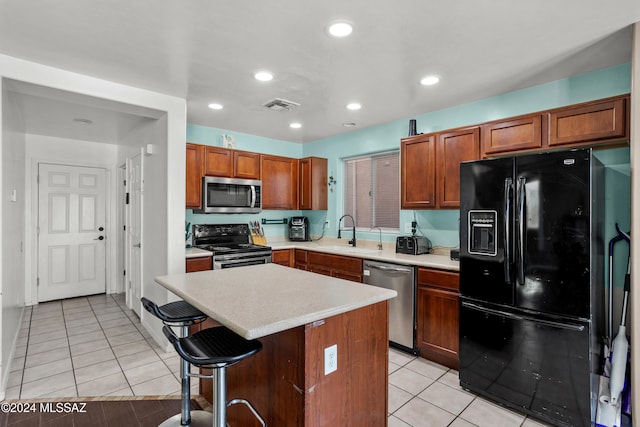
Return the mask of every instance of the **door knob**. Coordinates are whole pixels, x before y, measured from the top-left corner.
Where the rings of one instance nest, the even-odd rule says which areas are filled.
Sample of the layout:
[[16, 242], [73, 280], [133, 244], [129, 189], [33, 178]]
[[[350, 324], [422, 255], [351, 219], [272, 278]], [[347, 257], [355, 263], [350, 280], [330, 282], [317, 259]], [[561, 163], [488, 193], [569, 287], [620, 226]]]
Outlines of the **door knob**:
[[104, 236], [99, 236], [99, 237], [92, 240], [96, 240], [101, 240], [99, 241], [104, 240]]

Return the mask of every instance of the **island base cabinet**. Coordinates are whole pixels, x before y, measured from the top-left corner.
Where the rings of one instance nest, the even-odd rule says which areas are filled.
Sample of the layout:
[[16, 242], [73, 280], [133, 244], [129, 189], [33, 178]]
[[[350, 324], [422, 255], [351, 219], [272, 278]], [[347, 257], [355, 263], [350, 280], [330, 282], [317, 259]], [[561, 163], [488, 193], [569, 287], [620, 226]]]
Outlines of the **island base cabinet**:
[[[228, 399], [245, 398], [251, 401], [268, 425], [281, 427], [360, 426], [387, 426], [388, 360], [388, 302], [385, 301], [261, 338], [263, 349], [255, 355], [227, 369], [227, 381]], [[235, 405], [228, 408], [227, 414], [229, 425], [247, 427], [260, 426], [245, 405]], [[333, 345], [337, 345], [337, 371], [324, 375], [324, 350]], [[200, 392], [208, 401], [212, 400], [211, 380], [200, 379]]]

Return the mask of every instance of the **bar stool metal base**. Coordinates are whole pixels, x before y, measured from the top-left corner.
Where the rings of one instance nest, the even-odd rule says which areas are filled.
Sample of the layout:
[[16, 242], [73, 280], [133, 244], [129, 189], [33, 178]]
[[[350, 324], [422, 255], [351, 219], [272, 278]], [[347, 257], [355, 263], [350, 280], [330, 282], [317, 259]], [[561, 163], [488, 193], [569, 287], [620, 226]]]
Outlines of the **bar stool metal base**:
[[[190, 412], [191, 420], [189, 426], [194, 427], [211, 427], [213, 422], [213, 417], [212, 413], [202, 410], [192, 410]], [[182, 414], [177, 414], [162, 422], [158, 427], [179, 427], [183, 426], [181, 423]]]

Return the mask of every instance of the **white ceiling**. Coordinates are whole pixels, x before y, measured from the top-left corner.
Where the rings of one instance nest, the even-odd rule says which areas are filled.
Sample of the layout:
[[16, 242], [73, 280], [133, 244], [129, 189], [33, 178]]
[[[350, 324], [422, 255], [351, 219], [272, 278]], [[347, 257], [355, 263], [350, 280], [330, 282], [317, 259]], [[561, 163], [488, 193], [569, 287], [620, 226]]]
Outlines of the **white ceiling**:
[[[559, 79], [630, 61], [631, 46], [630, 24], [640, 21], [640, 1], [563, 0], [517, 1], [511, 0], [471, 1], [289, 0], [263, 1], [235, 0], [110, 0], [102, 3], [83, 0], [42, 0], [35, 3], [22, 0], [0, 0], [0, 53], [88, 75], [186, 98], [190, 123], [296, 142], [307, 142], [351, 131], [341, 123], [356, 122], [359, 129]], [[327, 23], [340, 17], [354, 23], [354, 32], [349, 38], [337, 40], [324, 33]], [[293, 111], [277, 113], [260, 106], [276, 96], [302, 104]], [[268, 84], [255, 81], [251, 75], [263, 67], [276, 73], [276, 79]], [[441, 83], [432, 87], [421, 87], [418, 80], [426, 74], [441, 75]], [[64, 111], [70, 102], [50, 100], [39, 108]], [[355, 100], [364, 106], [358, 111], [348, 111], [344, 105]], [[216, 101], [225, 105], [222, 111], [209, 110], [207, 104]], [[61, 133], [69, 123], [69, 117], [59, 117]], [[287, 126], [294, 120], [304, 125], [296, 131]], [[26, 102], [37, 101], [28, 94], [22, 94]], [[40, 109], [35, 118], [48, 114]]]

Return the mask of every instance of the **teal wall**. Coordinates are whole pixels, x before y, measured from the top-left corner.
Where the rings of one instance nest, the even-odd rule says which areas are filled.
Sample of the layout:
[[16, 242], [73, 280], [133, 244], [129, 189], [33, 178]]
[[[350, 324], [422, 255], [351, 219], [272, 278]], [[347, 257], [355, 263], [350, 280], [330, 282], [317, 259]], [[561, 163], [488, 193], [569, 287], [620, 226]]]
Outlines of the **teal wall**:
[[[303, 144], [303, 156], [318, 156], [328, 158], [329, 171], [337, 180], [338, 184], [335, 191], [329, 194], [329, 210], [308, 214], [312, 223], [312, 232], [318, 232], [325, 219], [330, 219], [330, 226], [327, 230], [327, 235], [337, 235], [336, 222], [342, 213], [342, 158], [395, 149], [399, 149], [400, 139], [407, 136], [409, 119], [416, 119], [418, 133], [425, 133], [471, 125], [484, 122], [627, 93], [631, 92], [631, 64], [625, 64], [485, 99], [380, 125], [359, 130], [346, 134]], [[400, 234], [404, 234], [405, 223], [410, 223], [415, 215], [421, 231], [437, 246], [453, 247], [458, 245], [459, 212], [455, 210], [402, 210], [400, 217]], [[377, 239], [377, 233], [363, 233], [360, 238], [369, 239]], [[393, 241], [396, 235], [386, 235], [384, 240]]]
[[[345, 134], [304, 144], [299, 144], [196, 125], [187, 125], [187, 141], [209, 145], [221, 145], [221, 135], [225, 133], [235, 137], [236, 148], [246, 150], [292, 157], [318, 156], [328, 158], [329, 174], [335, 176], [337, 183], [333, 192], [329, 192], [329, 211], [306, 211], [302, 213], [310, 218], [312, 234], [320, 234], [325, 220], [330, 222], [325, 235], [337, 236], [337, 220], [342, 214], [342, 158], [399, 149], [400, 139], [407, 136], [409, 119], [416, 119], [418, 132], [425, 133], [469, 125], [631, 92], [631, 64], [622, 65], [505, 94], [441, 110], [358, 130]], [[402, 210], [401, 215], [400, 234], [405, 234], [405, 224], [410, 223], [415, 216], [421, 233], [429, 237], [435, 246], [458, 247], [459, 225], [459, 212], [455, 210]], [[187, 221], [193, 223], [247, 222], [268, 218], [280, 218], [301, 214], [301, 211], [266, 211], [253, 215], [199, 215], [187, 210]], [[624, 162], [628, 165], [629, 157], [628, 148], [606, 154], [609, 150], [598, 152], [604, 163], [611, 164], [607, 171], [607, 177], [615, 177], [624, 195], [630, 194], [627, 175], [618, 171], [625, 169]], [[613, 198], [607, 200], [608, 223], [607, 234], [616, 220], [628, 228], [630, 210], [627, 197]], [[264, 226], [267, 236], [284, 236], [287, 228], [280, 225]], [[377, 232], [358, 232], [358, 238], [375, 240], [379, 237]], [[383, 240], [394, 241], [397, 234], [385, 234]]]

